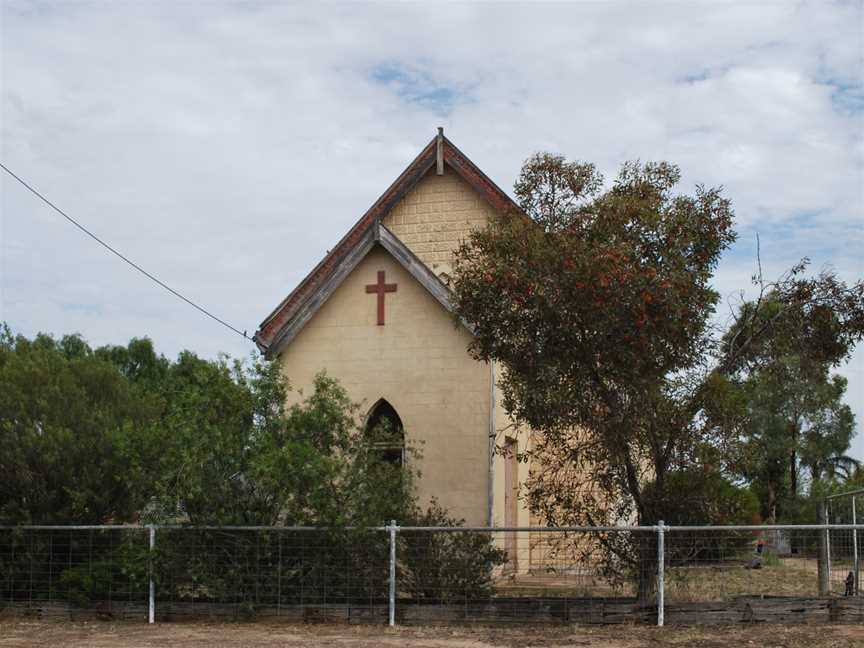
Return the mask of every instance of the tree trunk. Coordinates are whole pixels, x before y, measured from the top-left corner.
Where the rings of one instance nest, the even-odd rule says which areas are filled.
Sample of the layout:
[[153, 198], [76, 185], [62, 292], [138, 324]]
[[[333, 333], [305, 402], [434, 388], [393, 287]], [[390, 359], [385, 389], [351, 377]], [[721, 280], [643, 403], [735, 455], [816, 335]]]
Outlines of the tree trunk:
[[647, 534], [639, 533], [635, 539], [638, 544], [637, 555], [638, 564], [637, 569], [638, 579], [637, 602], [644, 605], [653, 602], [657, 589], [657, 538], [655, 533]]
[[794, 449], [791, 454], [790, 463], [790, 487], [792, 498], [797, 497], [798, 492], [797, 489], [798, 484], [797, 475], [797, 454]]
[[798, 484], [797, 473], [797, 451], [800, 434], [800, 425], [797, 414], [790, 423], [792, 443], [792, 449], [790, 457], [790, 484], [791, 494], [794, 499], [798, 493], [797, 488]]
[[776, 517], [777, 500], [776, 491], [773, 483], [768, 483], [768, 494], [767, 511], [768, 517], [767, 524], [776, 524], [777, 515]]

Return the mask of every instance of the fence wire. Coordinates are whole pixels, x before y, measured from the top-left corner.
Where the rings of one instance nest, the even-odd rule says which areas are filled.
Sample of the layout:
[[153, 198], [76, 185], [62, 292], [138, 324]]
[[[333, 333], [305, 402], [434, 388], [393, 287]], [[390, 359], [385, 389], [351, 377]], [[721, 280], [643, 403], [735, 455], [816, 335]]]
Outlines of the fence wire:
[[396, 623], [691, 623], [864, 621], [864, 593], [859, 586], [859, 543], [864, 526], [527, 528], [391, 527], [332, 529], [261, 527], [0, 527], [0, 612], [62, 618], [104, 618], [167, 621], [189, 619], [280, 619], [297, 622]]

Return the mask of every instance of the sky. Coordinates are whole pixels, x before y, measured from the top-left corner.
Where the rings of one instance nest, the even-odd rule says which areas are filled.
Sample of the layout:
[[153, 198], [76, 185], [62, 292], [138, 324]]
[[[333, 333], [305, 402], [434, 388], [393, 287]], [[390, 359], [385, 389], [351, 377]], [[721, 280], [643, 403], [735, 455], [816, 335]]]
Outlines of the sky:
[[[714, 284], [723, 296], [722, 320], [742, 291], [751, 295], [758, 237], [764, 275], [771, 280], [805, 256], [814, 272], [828, 268], [849, 282], [864, 276], [864, 2], [730, 2], [398, 3], [18, 2], [0, 2], [0, 159], [76, 219], [155, 275], [248, 335], [353, 224], [443, 125], [446, 135], [500, 186], [510, 192], [524, 158], [541, 149], [594, 163], [611, 179], [625, 160], [668, 160], [682, 167], [682, 193], [697, 185], [722, 186], [735, 207], [739, 240], [720, 263]], [[220, 352], [245, 357], [255, 346], [157, 287], [86, 237], [5, 174], [0, 173], [0, 317], [20, 334], [80, 332], [92, 345], [125, 344], [132, 337], [149, 336], [168, 357], [188, 348], [210, 358]], [[847, 400], [857, 415], [859, 432], [851, 453], [864, 460], [864, 348], [840, 371], [850, 379]]]

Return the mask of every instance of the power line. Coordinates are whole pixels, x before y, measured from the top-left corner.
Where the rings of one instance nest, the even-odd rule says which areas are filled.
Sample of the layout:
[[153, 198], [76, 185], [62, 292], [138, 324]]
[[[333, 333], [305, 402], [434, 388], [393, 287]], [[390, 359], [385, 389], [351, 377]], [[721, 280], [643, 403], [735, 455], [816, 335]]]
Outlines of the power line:
[[32, 186], [12, 171], [0, 161], [0, 167], [38, 198], [95, 241], [148, 278], [172, 294], [196, 309], [205, 315], [246, 339], [250, 339], [245, 331], [241, 331], [197, 304], [182, 294], [166, 284], [115, 249], [86, 228], [62, 210]]

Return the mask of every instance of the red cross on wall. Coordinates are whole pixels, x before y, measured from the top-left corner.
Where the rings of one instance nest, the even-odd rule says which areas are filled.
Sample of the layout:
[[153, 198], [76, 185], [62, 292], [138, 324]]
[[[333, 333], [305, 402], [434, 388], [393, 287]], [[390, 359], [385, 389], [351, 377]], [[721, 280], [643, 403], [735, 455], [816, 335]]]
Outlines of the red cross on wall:
[[385, 293], [397, 291], [397, 284], [385, 284], [385, 271], [382, 270], [377, 272], [377, 283], [365, 286], [366, 293], [377, 293], [377, 324], [382, 327], [385, 323]]

